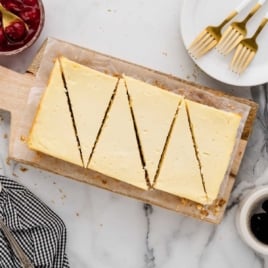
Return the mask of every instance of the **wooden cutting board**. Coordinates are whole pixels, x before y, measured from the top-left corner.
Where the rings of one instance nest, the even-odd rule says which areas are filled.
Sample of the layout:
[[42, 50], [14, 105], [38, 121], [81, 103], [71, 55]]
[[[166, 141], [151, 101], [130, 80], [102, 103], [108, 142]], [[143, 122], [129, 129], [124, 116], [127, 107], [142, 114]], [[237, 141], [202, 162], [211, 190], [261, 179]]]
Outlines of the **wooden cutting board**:
[[[20, 162], [52, 172], [82, 182], [86, 183], [140, 200], [147, 203], [175, 211], [203, 220], [213, 223], [219, 223], [222, 218], [244, 153], [252, 129], [258, 106], [257, 104], [249, 100], [227, 95], [222, 92], [191, 83], [160, 73], [152, 71], [157, 75], [173, 80], [181, 87], [186, 88], [190, 90], [196, 88], [200, 89], [204, 91], [208, 91], [216, 96], [222, 96], [250, 106], [250, 110], [236, 154], [231, 169], [224, 192], [220, 199], [216, 200], [212, 206], [204, 207], [191, 201], [163, 192], [155, 190], [145, 191], [90, 170], [82, 168], [49, 156], [29, 150], [26, 143], [27, 135], [22, 135], [21, 129], [26, 129], [27, 134], [29, 130], [22, 112], [27, 108], [28, 95], [35, 81], [35, 75], [39, 67], [46, 44], [44, 43], [28, 70], [25, 74], [18, 73], [0, 66], [0, 109], [11, 112], [11, 130], [9, 144], [8, 158]], [[98, 53], [94, 51], [94, 55], [99, 54], [102, 58], [106, 58], [119, 64], [133, 66], [140, 71], [147, 71], [149, 69], [136, 65]]]

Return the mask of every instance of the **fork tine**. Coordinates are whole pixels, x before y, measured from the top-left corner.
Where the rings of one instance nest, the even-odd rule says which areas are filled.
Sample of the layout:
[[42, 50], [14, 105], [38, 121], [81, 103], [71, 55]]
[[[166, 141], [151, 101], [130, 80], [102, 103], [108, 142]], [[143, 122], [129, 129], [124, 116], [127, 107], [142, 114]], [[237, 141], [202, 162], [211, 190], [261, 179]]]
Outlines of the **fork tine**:
[[244, 46], [240, 44], [237, 48], [231, 62], [230, 66], [232, 71], [235, 72], [237, 71], [237, 66], [239, 62], [240, 56], [241, 58], [242, 51], [244, 47]]
[[235, 70], [238, 58], [243, 47], [241, 44], [237, 47], [237, 48], [231, 62], [230, 66], [231, 70], [235, 72]]
[[231, 27], [230, 26], [231, 31], [227, 32], [227, 36], [224, 32], [224, 36], [223, 34], [221, 45], [217, 47], [220, 54], [227, 55], [232, 49], [236, 47], [243, 38], [243, 36], [240, 32], [235, 29]]
[[247, 59], [244, 64], [243, 68], [242, 68], [240, 73], [244, 72], [245, 70], [251, 62], [253, 59], [256, 53], [257, 52], [251, 51], [250, 52], [250, 53], [248, 57], [247, 58]]
[[232, 41], [233, 42], [230, 42], [228, 47], [226, 47], [224, 52], [222, 53], [225, 55], [227, 55], [230, 51], [231, 53], [231, 50], [237, 46], [243, 38], [243, 35], [238, 32], [237, 33]]
[[219, 42], [218, 47], [219, 47], [223, 46], [227, 38], [232, 30], [232, 28], [230, 25], [223, 34], [220, 41]]
[[238, 73], [239, 73], [239, 68], [241, 64], [241, 63], [243, 60], [246, 52], [246, 48], [243, 46], [238, 57], [236, 61], [235, 68], [235, 72]]
[[208, 32], [207, 35], [201, 40], [199, 44], [190, 51], [189, 51], [192, 56], [197, 59], [198, 58], [206, 52], [206, 47], [211, 43], [209, 42], [213, 41], [211, 36]]
[[192, 48], [188, 50], [191, 52], [193, 52], [194, 55], [195, 51], [199, 50], [203, 45], [210, 37], [210, 35], [207, 31], [206, 34], [201, 37], [197, 43], [194, 43], [196, 44], [192, 46], [194, 47], [190, 47]]
[[240, 74], [241, 74], [242, 70], [243, 69], [246, 62], [250, 54], [251, 50], [247, 47], [245, 45], [244, 50], [243, 57], [241, 58], [240, 63], [238, 67], [238, 69], [237, 73]]
[[195, 53], [195, 57], [198, 58], [205, 54], [209, 49], [210, 51], [210, 45], [212, 41], [213, 43], [214, 39], [210, 34], [209, 34], [207, 39], [197, 48], [199, 49], [196, 49], [194, 53]]
[[228, 42], [231, 37], [233, 36], [234, 32], [232, 27], [229, 27], [224, 33], [217, 47], [219, 51], [220, 50], [223, 50], [225, 46]]
[[237, 65], [239, 61], [242, 51], [244, 47], [242, 44], [239, 44], [232, 59], [231, 63], [230, 67], [231, 66], [232, 71], [236, 72]]
[[236, 35], [237, 35], [235, 31], [233, 30], [229, 36], [230, 37], [226, 38], [226, 42], [225, 42], [223, 47], [222, 47], [220, 52], [221, 54], [225, 54], [226, 50], [228, 49], [230, 45], [233, 41], [234, 39], [235, 41]]
[[228, 54], [225, 52], [227, 51], [231, 48], [230, 47], [232, 48], [234, 41], [235, 43], [240, 34], [236, 31], [234, 29], [232, 34], [226, 43], [222, 50], [223, 55], [224, 54]]
[[211, 37], [209, 41], [209, 43], [208, 41], [205, 47], [204, 45], [202, 50], [199, 50], [199, 52], [196, 57], [197, 58], [199, 58], [211, 49], [216, 46], [217, 42], [214, 38]]
[[207, 34], [207, 31], [205, 30], [201, 32], [193, 41], [190, 45], [188, 49], [188, 50], [192, 50], [193, 47], [197, 45], [195, 44], [198, 44], [203, 37]]

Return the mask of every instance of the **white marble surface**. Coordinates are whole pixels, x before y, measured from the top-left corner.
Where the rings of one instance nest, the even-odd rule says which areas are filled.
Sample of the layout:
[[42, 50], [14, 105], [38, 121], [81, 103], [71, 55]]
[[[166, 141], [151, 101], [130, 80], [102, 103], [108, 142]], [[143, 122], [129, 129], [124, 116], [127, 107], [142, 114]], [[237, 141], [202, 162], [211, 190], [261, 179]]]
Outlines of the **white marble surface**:
[[66, 224], [68, 232], [68, 242], [67, 249], [71, 267], [86, 268], [166, 268], [181, 267], [185, 268], [210, 267], [227, 268], [231, 267], [256, 268], [263, 267], [262, 259], [257, 256], [239, 239], [234, 223], [234, 218], [237, 205], [249, 189], [259, 185], [268, 183], [268, 175], [260, 177], [267, 167], [268, 153], [268, 128], [267, 109], [268, 87], [244, 88], [236, 88], [222, 84], [210, 78], [199, 70], [193, 63], [183, 47], [180, 35], [180, 11], [183, 0], [145, 0], [130, 1], [120, 0], [82, 0], [78, 1], [44, 0], [46, 12], [46, 22], [44, 30], [37, 44], [26, 52], [15, 58], [0, 58], [0, 64], [21, 72], [25, 71], [33, 56], [45, 37], [50, 36], [65, 40], [155, 69], [189, 80], [227, 91], [239, 96], [252, 97], [261, 104], [257, 122], [249, 145], [223, 222], [217, 227], [156, 207], [152, 206], [52, 174], [16, 163], [6, 163], [7, 154], [10, 118], [8, 113], [1, 111], [0, 132], [0, 174], [6, 175], [24, 184], [59, 214]]

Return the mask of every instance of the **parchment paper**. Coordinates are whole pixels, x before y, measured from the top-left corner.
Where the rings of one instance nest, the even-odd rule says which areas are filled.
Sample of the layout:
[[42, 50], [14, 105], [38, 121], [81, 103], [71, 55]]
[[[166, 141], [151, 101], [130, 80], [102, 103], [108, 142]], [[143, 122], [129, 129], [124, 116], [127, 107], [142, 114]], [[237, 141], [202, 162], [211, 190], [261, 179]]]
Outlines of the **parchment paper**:
[[29, 132], [42, 95], [46, 87], [50, 73], [54, 63], [54, 59], [58, 56], [62, 55], [72, 60], [85, 65], [102, 72], [113, 75], [118, 74], [125, 74], [149, 83], [162, 87], [163, 89], [184, 95], [188, 99], [214, 107], [225, 111], [237, 113], [241, 115], [241, 120], [237, 134], [236, 141], [228, 169], [222, 183], [218, 198], [220, 198], [225, 193], [225, 189], [234, 157], [240, 141], [242, 132], [250, 110], [249, 106], [227, 98], [213, 94], [193, 86], [184, 83], [180, 80], [165, 74], [145, 68], [141, 70], [140, 66], [102, 54], [78, 46], [54, 39], [49, 38], [45, 49], [38, 73], [37, 73], [35, 86], [31, 90], [28, 99], [28, 104], [25, 113], [28, 124], [23, 131], [24, 133]]

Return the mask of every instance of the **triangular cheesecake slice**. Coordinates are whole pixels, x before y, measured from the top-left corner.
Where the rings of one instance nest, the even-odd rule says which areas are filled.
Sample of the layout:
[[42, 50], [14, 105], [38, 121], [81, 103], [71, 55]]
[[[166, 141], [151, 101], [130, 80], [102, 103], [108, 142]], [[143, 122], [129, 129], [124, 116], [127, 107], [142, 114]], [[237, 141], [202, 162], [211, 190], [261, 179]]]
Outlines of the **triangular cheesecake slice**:
[[159, 171], [154, 188], [185, 198], [195, 201], [202, 204], [206, 204], [207, 200], [205, 191], [203, 185], [198, 161], [196, 157], [195, 151], [185, 105], [185, 101], [182, 99], [177, 116], [175, 119], [162, 162]]
[[31, 149], [36, 150], [49, 155], [75, 164], [81, 166], [83, 166], [74, 129], [68, 103], [60, 68], [59, 62], [57, 59], [51, 73], [48, 85], [44, 93], [32, 126], [28, 140], [28, 145]]
[[134, 116], [141, 145], [141, 149], [144, 157], [146, 169], [147, 169], [151, 185], [152, 185], [158, 168], [159, 163], [173, 118], [176, 112], [181, 96], [161, 89], [157, 87], [141, 81], [132, 78], [124, 75], [124, 77], [130, 98]]
[[237, 114], [225, 111], [187, 100], [187, 106], [193, 134], [201, 166], [201, 172], [202, 172], [206, 190], [208, 197], [210, 203], [217, 198], [218, 193], [228, 167], [235, 143], [238, 129], [241, 120], [241, 116]]
[[86, 166], [87, 164], [103, 120], [110, 101], [117, 84], [118, 78], [110, 76], [74, 62], [60, 56], [60, 60], [66, 83], [69, 95], [78, 136], [79, 137], [84, 165]]
[[115, 96], [108, 112], [105, 122], [98, 140], [89, 165], [90, 168], [104, 174], [143, 189], [147, 189], [147, 186], [144, 169], [143, 168], [133, 122], [126, 89], [123, 79], [120, 79]]

